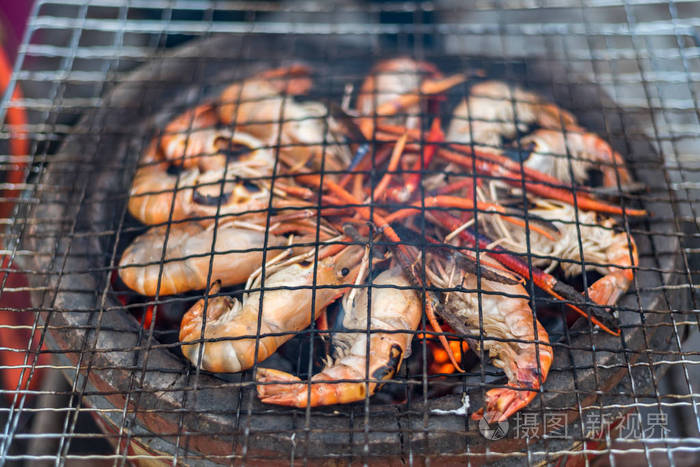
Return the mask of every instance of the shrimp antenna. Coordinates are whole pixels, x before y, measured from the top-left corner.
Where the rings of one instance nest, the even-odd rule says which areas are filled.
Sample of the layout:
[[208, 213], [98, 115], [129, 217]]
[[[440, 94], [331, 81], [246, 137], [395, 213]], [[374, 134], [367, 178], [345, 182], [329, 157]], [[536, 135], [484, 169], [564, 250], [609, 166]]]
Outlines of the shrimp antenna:
[[391, 225], [394, 229], [401, 237], [405, 241], [416, 247], [421, 247], [432, 250], [431, 253], [437, 254], [446, 260], [448, 256], [453, 257], [459, 267], [474, 275], [480, 274], [483, 279], [495, 282], [512, 285], [519, 283], [519, 281], [507, 276], [498, 273], [482, 265], [478, 268], [474, 259], [464, 254], [458, 250], [448, 245], [442, 244], [429, 237], [424, 237], [418, 232], [401, 224], [397, 223]]

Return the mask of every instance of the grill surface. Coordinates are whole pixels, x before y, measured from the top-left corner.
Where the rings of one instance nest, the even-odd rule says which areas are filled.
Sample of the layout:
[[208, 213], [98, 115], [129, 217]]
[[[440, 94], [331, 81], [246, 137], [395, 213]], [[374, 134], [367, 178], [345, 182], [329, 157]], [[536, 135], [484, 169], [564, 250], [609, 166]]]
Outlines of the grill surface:
[[[31, 318], [24, 327], [48, 350], [27, 353], [20, 367], [34, 380], [45, 374], [41, 390], [22, 384], [6, 389], [8, 403], [0, 454], [7, 459], [29, 459], [41, 453], [62, 462], [73, 457], [78, 439], [98, 436], [94, 429], [80, 434], [79, 417], [86, 413], [98, 415], [113, 446], [97, 458], [116, 463], [154, 455], [169, 463], [288, 461], [315, 459], [373, 462], [391, 456], [408, 463], [424, 458], [450, 460], [557, 461], [582, 451], [612, 461], [624, 454], [676, 464], [698, 451], [697, 372], [697, 329], [694, 256], [698, 243], [698, 158], [693, 156], [698, 137], [696, 18], [688, 4], [641, 2], [620, 5], [596, 2], [572, 8], [544, 1], [545, 12], [519, 2], [496, 6], [485, 2], [468, 11], [448, 3], [351, 5], [334, 12], [309, 2], [289, 8], [275, 4], [122, 4], [105, 1], [65, 8], [46, 2], [37, 5], [10, 85], [19, 84], [28, 98], [11, 104], [5, 96], [2, 109], [20, 105], [28, 109], [30, 152], [5, 161], [7, 172], [26, 161], [26, 178], [13, 215], [6, 219], [4, 298], [28, 290], [32, 295]], [[604, 136], [624, 155], [635, 177], [649, 186], [646, 192], [625, 197], [625, 206], [643, 205], [653, 216], [643, 220], [623, 219], [625, 229], [639, 243], [640, 263], [632, 290], [616, 307], [624, 326], [619, 338], [594, 333], [580, 321], [555, 344], [555, 364], [539, 398], [526, 410], [537, 418], [566, 414], [567, 436], [537, 432], [486, 441], [477, 424], [455, 410], [469, 393], [471, 410], [480, 407], [484, 389], [502, 382], [495, 371], [475, 369], [466, 376], [452, 376], [452, 394], [436, 398], [407, 388], [440, 386], [421, 366], [403, 369], [393, 383], [409, 397], [402, 405], [373, 399], [350, 406], [294, 411], [258, 403], [249, 373], [226, 378], [197, 371], [177, 355], [176, 345], [153, 327], [144, 329], [116, 299], [109, 279], [127, 242], [143, 229], [125, 213], [126, 194], [141, 150], [172, 115], [216, 92], [223, 84], [257, 70], [303, 58], [314, 66], [319, 96], [338, 101], [347, 82], [359, 83], [373, 61], [398, 54], [433, 61], [445, 71], [482, 67], [492, 74], [541, 91], [575, 114], [583, 124]], [[614, 419], [629, 412], [648, 428], [649, 414], [669, 415], [664, 429], [629, 438], [618, 431], [595, 433], [590, 420]], [[62, 405], [47, 406], [49, 375], [61, 370], [69, 380]], [[52, 411], [60, 421], [52, 433], [26, 424]], [[9, 266], [27, 276], [30, 287], [10, 287]], [[190, 298], [155, 297], [156, 310]], [[194, 37], [202, 38], [172, 53], [162, 49]], [[133, 75], [121, 71], [145, 62]], [[47, 441], [49, 452], [37, 447], [37, 440]], [[5, 305], [19, 317], [20, 305]]]

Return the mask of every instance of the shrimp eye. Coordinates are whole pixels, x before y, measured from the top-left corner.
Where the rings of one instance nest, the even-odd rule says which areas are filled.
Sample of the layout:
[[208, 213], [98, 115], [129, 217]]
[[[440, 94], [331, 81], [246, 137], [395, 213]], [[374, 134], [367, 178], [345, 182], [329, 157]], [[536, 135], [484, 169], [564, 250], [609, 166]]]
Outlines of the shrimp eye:
[[348, 268], [344, 268], [341, 270], [341, 274], [343, 277], [348, 275], [350, 271]]

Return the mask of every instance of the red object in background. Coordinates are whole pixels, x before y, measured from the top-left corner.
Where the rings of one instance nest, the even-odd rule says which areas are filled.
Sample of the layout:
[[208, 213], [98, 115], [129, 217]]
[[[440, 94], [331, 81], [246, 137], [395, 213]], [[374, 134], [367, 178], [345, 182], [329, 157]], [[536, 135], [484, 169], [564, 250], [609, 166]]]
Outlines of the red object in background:
[[[0, 327], [0, 364], [2, 368], [2, 386], [11, 398], [13, 391], [38, 388], [43, 372], [41, 368], [31, 368], [35, 360], [41, 328], [35, 329], [32, 338], [32, 327], [37, 317], [34, 312], [21, 310], [31, 309], [30, 295], [26, 290], [8, 291], [8, 289], [27, 288], [28, 284], [25, 275], [15, 272], [9, 256], [2, 256], [2, 273], [0, 277]], [[4, 168], [3, 181], [10, 187], [2, 192], [3, 200], [0, 204], [0, 218], [7, 218], [11, 216], [15, 200], [20, 194], [20, 189], [12, 186], [24, 182], [29, 146], [29, 142], [25, 134], [26, 116], [24, 108], [9, 106], [6, 111], [6, 121], [11, 135], [9, 141], [10, 162]], [[0, 46], [0, 95], [4, 95], [12, 76], [12, 65], [5, 51], [10, 50], [13, 56], [26, 23], [26, 18], [32, 2], [17, 1], [4, 4], [0, 8], [0, 36], [3, 42]], [[39, 354], [36, 365], [46, 365], [49, 361], [48, 354]], [[18, 101], [23, 97], [17, 84], [12, 95], [12, 101]]]
[[[29, 0], [18, 0], [0, 3], [0, 95], [4, 95], [6, 89], [9, 85], [12, 73], [12, 63], [24, 31], [33, 1]], [[29, 150], [29, 142], [25, 134], [25, 126], [27, 122], [25, 108], [9, 106], [6, 112], [6, 119], [11, 136], [9, 140], [11, 157], [10, 163], [4, 167], [5, 172], [4, 183], [18, 184], [24, 182], [26, 162]], [[9, 217], [13, 206], [12, 199], [19, 195], [19, 190], [9, 189], [2, 194], [7, 201], [0, 204], [0, 217], [5, 218]], [[16, 101], [21, 99], [22, 95], [19, 84], [16, 84], [13, 91], [12, 100]]]
[[[32, 340], [32, 326], [36, 318], [35, 313], [30, 311], [18, 311], [32, 307], [28, 291], [7, 292], [7, 288], [26, 288], [28, 284], [25, 276], [7, 269], [9, 261], [6, 255], [2, 262], [2, 267], [5, 272], [0, 277], [7, 276], [0, 299], [0, 348], [0, 360], [2, 380], [2, 387], [9, 392], [6, 397], [13, 398], [13, 391], [38, 388], [43, 374], [43, 368], [35, 368], [31, 380], [27, 387], [27, 381], [31, 372], [42, 328], [37, 326]], [[47, 365], [50, 361], [48, 354], [40, 353], [36, 365]], [[32, 352], [27, 356], [27, 349]]]
[[11, 61], [13, 61], [25, 30], [30, 11], [34, 2], [31, 0], [10, 0], [5, 2], [0, 2], [0, 42]]
[[[25, 126], [27, 122], [25, 108], [9, 106], [7, 110], [6, 117], [11, 136], [9, 141], [11, 157], [9, 166], [6, 168], [5, 183], [15, 184], [24, 183], [26, 162], [29, 150], [29, 143], [25, 133]], [[4, 93], [9, 84], [12, 72], [12, 67], [3, 50], [0, 47], [0, 93]], [[7, 201], [0, 203], [0, 218], [8, 218], [12, 212], [13, 206], [12, 200], [19, 196], [20, 191], [16, 189], [9, 189], [4, 191], [3, 196]], [[18, 85], [13, 90], [12, 101], [21, 100], [22, 95]]]
[[[427, 343], [428, 353], [428, 374], [434, 375], [437, 374], [451, 374], [457, 371], [455, 367], [450, 361], [447, 351], [443, 347], [441, 343], [434, 337], [430, 337], [422, 332], [416, 335], [420, 339], [425, 339]], [[463, 359], [463, 355], [469, 350], [469, 346], [467, 342], [462, 340], [455, 340], [451, 337], [448, 341], [449, 346], [453, 353], [457, 362], [461, 363]], [[456, 333], [451, 327], [445, 323], [441, 323], [442, 331], [446, 333]]]

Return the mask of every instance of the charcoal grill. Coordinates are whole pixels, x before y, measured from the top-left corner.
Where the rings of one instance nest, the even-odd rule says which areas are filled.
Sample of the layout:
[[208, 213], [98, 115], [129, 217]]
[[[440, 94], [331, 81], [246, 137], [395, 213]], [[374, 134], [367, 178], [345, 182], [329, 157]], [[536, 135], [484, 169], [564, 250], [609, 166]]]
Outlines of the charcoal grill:
[[[555, 462], [564, 459], [583, 462], [581, 453], [612, 458], [621, 454], [640, 454], [650, 461], [661, 452], [672, 465], [680, 456], [698, 451], [698, 416], [693, 377], [698, 358], [686, 335], [698, 329], [693, 241], [697, 242], [697, 159], [683, 155], [697, 134], [694, 68], [698, 66], [695, 21], [683, 3], [583, 4], [574, 9], [548, 4], [551, 23], [527, 3], [478, 4], [473, 11], [449, 3], [348, 5], [335, 11], [311, 2], [289, 7], [272, 4], [131, 4], [101, 0], [93, 5], [75, 1], [66, 13], [50, 1], [37, 3], [11, 85], [19, 84], [30, 97], [16, 104], [3, 99], [3, 107], [24, 105], [30, 113], [27, 178], [4, 237], [9, 264], [28, 277], [34, 317], [31, 329], [52, 357], [52, 364], [40, 364], [36, 352], [28, 352], [22, 368], [32, 377], [42, 371], [62, 370], [70, 383], [68, 407], [56, 433], [24, 434], [22, 427], [38, 393], [24, 384], [12, 388], [0, 453], [5, 459], [33, 459], [36, 455], [11, 449], [26, 440], [58, 440], [47, 458], [67, 462], [78, 434], [78, 414], [95, 414], [114, 449], [93, 457], [114, 463], [156, 461], [166, 463], [393, 462]], [[256, 398], [250, 372], [222, 377], [197, 370], [177, 353], [177, 344], [151, 326], [142, 326], [134, 316], [134, 307], [121, 304], [111, 278], [123, 249], [143, 228], [126, 214], [127, 193], [142, 149], [173, 115], [215, 94], [223, 85], [259, 70], [301, 60], [314, 67], [317, 98], [339, 101], [348, 82], [357, 85], [375, 61], [400, 54], [433, 61], [445, 72], [484, 69], [487, 74], [543, 92], [613, 144], [648, 190], [622, 197], [624, 206], [646, 208], [652, 215], [642, 220], [623, 217], [624, 230], [636, 239], [641, 257], [632, 289], [615, 307], [624, 328], [619, 339], [599, 333], [580, 320], [555, 345], [555, 362], [540, 395], [527, 410], [539, 421], [527, 436], [490, 440], [467, 415], [482, 405], [483, 391], [504, 381], [477, 366], [466, 376], [450, 375], [447, 395], [429, 390], [446, 384], [427, 374], [425, 365], [406, 365], [392, 382], [393, 389], [406, 395], [400, 404], [379, 396], [354, 405], [302, 410], [263, 405]], [[649, 410], [666, 414], [677, 409], [691, 415], [691, 432], [626, 439], [610, 430], [601, 438], [587, 429], [591, 414], [606, 416], [630, 412], [641, 419]], [[541, 421], [550, 413], [566, 414], [567, 436], [548, 431]], [[190, 297], [154, 297], [155, 314], [189, 302]], [[67, 34], [57, 46], [42, 41], [42, 31]], [[666, 22], [640, 16], [664, 8]], [[192, 41], [169, 52], [162, 48], [186, 37]], [[50, 85], [45, 91], [37, 84], [48, 77]], [[454, 90], [456, 98], [468, 91], [467, 86]], [[676, 383], [663, 383], [667, 370]], [[468, 394], [469, 412], [460, 413]], [[134, 46], [144, 35], [150, 43]], [[17, 291], [3, 283], [5, 294]]]

